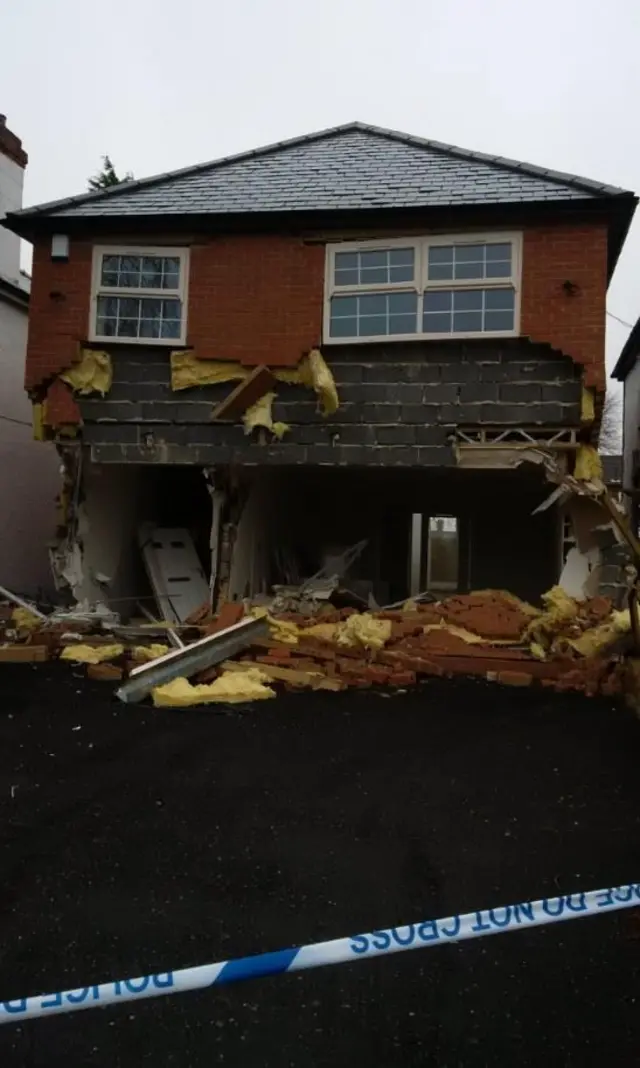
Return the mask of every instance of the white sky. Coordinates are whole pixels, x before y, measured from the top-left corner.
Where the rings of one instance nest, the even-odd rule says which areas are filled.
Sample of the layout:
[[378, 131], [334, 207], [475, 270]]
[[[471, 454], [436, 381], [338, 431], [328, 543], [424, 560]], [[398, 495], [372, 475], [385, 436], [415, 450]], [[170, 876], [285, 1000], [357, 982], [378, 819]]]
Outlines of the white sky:
[[[87, 177], [99, 169], [101, 156], [108, 152], [119, 172], [130, 170], [140, 178], [356, 119], [471, 148], [529, 161], [640, 191], [640, 142], [637, 119], [640, 96], [640, 3], [636, 0], [456, 0], [184, 0], [105, 0], [6, 0], [0, 7], [0, 110], [29, 153], [25, 205], [85, 191]], [[609, 292], [609, 311], [632, 323], [640, 314], [640, 209]], [[607, 356], [611, 367], [629, 331], [609, 318]]]

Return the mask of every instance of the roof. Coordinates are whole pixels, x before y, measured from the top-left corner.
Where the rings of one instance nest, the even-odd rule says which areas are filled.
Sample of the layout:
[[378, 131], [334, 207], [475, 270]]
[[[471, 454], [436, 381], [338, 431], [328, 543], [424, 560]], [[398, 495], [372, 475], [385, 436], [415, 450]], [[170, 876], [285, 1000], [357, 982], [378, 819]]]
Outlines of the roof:
[[640, 317], [632, 329], [628, 337], [611, 374], [612, 378], [622, 381], [624, 381], [629, 373], [635, 365], [640, 352]]
[[20, 308], [26, 312], [29, 304], [29, 291], [3, 277], [0, 277], [0, 301], [12, 304]]
[[287, 212], [309, 212], [369, 209], [403, 209], [471, 205], [562, 203], [633, 195], [620, 189], [599, 182], [360, 123], [352, 123], [192, 167], [29, 208], [10, 215], [10, 227], [19, 231], [40, 219], [101, 219]]

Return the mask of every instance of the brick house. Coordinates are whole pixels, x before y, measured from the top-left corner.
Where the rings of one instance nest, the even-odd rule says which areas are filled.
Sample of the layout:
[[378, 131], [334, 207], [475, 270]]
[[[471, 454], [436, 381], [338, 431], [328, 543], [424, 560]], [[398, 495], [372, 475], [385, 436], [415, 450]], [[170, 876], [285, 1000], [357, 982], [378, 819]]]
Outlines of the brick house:
[[[127, 597], [137, 582], [135, 531], [144, 520], [190, 530], [216, 587], [234, 598], [313, 574], [327, 558], [363, 538], [368, 543], [349, 576], [386, 602], [423, 589], [505, 587], [533, 599], [557, 580], [562, 561], [563, 518], [553, 509], [531, 516], [549, 490], [537, 466], [525, 462], [531, 449], [548, 449], [571, 469], [576, 448], [592, 434], [604, 393], [605, 295], [637, 203], [634, 194], [596, 182], [356, 123], [206, 164], [17, 212], [9, 217], [8, 227], [35, 245], [26, 381], [48, 437], [57, 440], [67, 469], [67, 498], [77, 502], [62, 519], [60, 569], [77, 597]], [[323, 390], [309, 370], [309, 353], [334, 376], [338, 402], [321, 412], [312, 388]], [[102, 392], [81, 392], [73, 370], [91, 368], [98, 358], [113, 374]], [[255, 428], [245, 415], [267, 389], [272, 395]], [[239, 384], [243, 386], [220, 419], [211, 415]]]

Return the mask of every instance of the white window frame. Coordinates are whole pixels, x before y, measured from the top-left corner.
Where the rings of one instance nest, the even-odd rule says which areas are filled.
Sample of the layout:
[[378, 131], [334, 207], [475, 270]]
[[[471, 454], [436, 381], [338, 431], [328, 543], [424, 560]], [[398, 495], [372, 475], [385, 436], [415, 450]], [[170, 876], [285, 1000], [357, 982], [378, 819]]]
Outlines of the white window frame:
[[[186, 343], [187, 327], [189, 261], [189, 250], [183, 247], [146, 245], [142, 246], [116, 245], [94, 246], [92, 264], [92, 277], [89, 326], [88, 337], [90, 341], [112, 344], [120, 344], [164, 346], [177, 347]], [[109, 296], [160, 299], [180, 299], [182, 307], [181, 328], [179, 336], [174, 338], [152, 338], [105, 336], [97, 333], [97, 305], [99, 296]], [[116, 287], [101, 286], [102, 259], [104, 255], [173, 257], [180, 260], [179, 286], [177, 290], [171, 289]]]
[[[522, 276], [522, 232], [498, 232], [438, 234], [334, 243], [326, 245], [323, 327], [323, 340], [325, 345], [346, 345], [379, 342], [392, 343], [397, 341], [483, 338], [519, 336]], [[424, 293], [429, 290], [452, 290], [499, 289], [507, 287], [514, 288], [514, 326], [512, 330], [442, 333], [425, 333], [420, 330], [409, 334], [378, 335], [362, 337], [330, 337], [331, 298], [335, 296], [355, 296], [366, 293], [417, 292], [417, 326], [422, 327]], [[496, 279], [428, 280], [428, 249], [436, 246], [485, 244], [487, 243], [510, 243], [512, 248], [512, 273], [510, 277]], [[415, 261], [414, 283], [401, 282], [340, 286], [335, 285], [335, 253], [368, 250], [388, 250], [394, 248], [414, 248]]]

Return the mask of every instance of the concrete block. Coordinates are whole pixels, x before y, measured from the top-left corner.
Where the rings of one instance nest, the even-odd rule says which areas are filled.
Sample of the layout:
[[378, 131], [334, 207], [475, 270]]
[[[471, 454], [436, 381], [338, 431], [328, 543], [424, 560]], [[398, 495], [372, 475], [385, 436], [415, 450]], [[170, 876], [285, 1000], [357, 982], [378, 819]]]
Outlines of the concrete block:
[[371, 369], [357, 363], [337, 363], [332, 369], [337, 384], [367, 381], [384, 381], [384, 379], [367, 378], [367, 371]]
[[432, 446], [443, 445], [447, 444], [448, 430], [443, 425], [426, 425], [415, 427], [415, 441], [417, 445]]
[[376, 444], [377, 428], [368, 424], [361, 423], [337, 426], [333, 432], [338, 434], [338, 439], [341, 446], [358, 445], [369, 445], [373, 446]]
[[403, 422], [421, 425], [428, 424], [434, 424], [437, 422], [440, 405], [430, 403], [431, 398], [427, 388], [427, 403], [412, 405], [402, 405], [400, 418]]
[[369, 447], [354, 445], [344, 445], [340, 447], [341, 462], [348, 465], [361, 466], [369, 463], [369, 456], [373, 447]]
[[364, 404], [360, 410], [360, 418], [366, 422], [389, 425], [400, 420], [401, 406], [397, 403], [390, 403], [388, 404]]
[[454, 383], [442, 383], [435, 383], [426, 388], [424, 394], [426, 399], [431, 403], [441, 404], [442, 403], [457, 403], [459, 390], [461, 387]]
[[421, 447], [417, 449], [417, 462], [419, 466], [455, 466], [456, 462], [452, 448], [448, 446], [436, 446], [428, 447]]
[[499, 399], [504, 402], [513, 403], [534, 403], [540, 401], [541, 397], [541, 386], [535, 384], [520, 383], [516, 384], [505, 384], [500, 387], [500, 395]]
[[277, 418], [289, 423], [310, 424], [323, 418], [317, 411], [317, 407], [315, 402], [298, 401], [290, 403], [280, 403], [274, 404], [274, 415], [277, 411]]
[[111, 402], [107, 400], [95, 400], [83, 399], [80, 404], [84, 419], [95, 422], [104, 419], [119, 422], [141, 419], [141, 406], [135, 403], [119, 402]]
[[446, 364], [441, 364], [441, 378], [442, 382], [465, 383], [475, 382], [480, 380], [480, 368], [476, 363], [461, 362]]
[[190, 403], [182, 402], [164, 406], [168, 409], [167, 414], [171, 420], [179, 423], [184, 422], [211, 423], [212, 407], [209, 403], [204, 403], [195, 401]]
[[104, 423], [85, 423], [82, 432], [82, 438], [83, 442], [90, 445], [97, 444], [134, 444], [138, 443], [139, 426], [134, 424]]
[[580, 403], [581, 395], [581, 384], [578, 382], [565, 382], [555, 384], [542, 386], [542, 401], [547, 402], [570, 403]]
[[416, 380], [426, 384], [431, 384], [436, 383], [442, 380], [442, 369], [440, 363], [430, 362], [413, 365], [415, 369]]
[[125, 449], [124, 445], [114, 444], [93, 444], [90, 450], [92, 461], [98, 463], [119, 463], [124, 462], [126, 458]]
[[106, 398], [109, 402], [124, 401], [170, 401], [176, 398], [168, 383], [152, 383], [146, 382], [130, 383], [122, 382], [113, 384]]
[[316, 464], [324, 464], [337, 465], [344, 461], [342, 457], [342, 448], [329, 445], [311, 445], [306, 448], [305, 458], [307, 463]]
[[497, 383], [482, 381], [471, 383], [459, 386], [459, 398], [461, 403], [498, 401], [498, 394], [499, 388]]
[[394, 425], [388, 426], [380, 425], [375, 428], [375, 434], [377, 441], [380, 445], [397, 445], [412, 444], [415, 440], [415, 427], [410, 424], [399, 423]]

